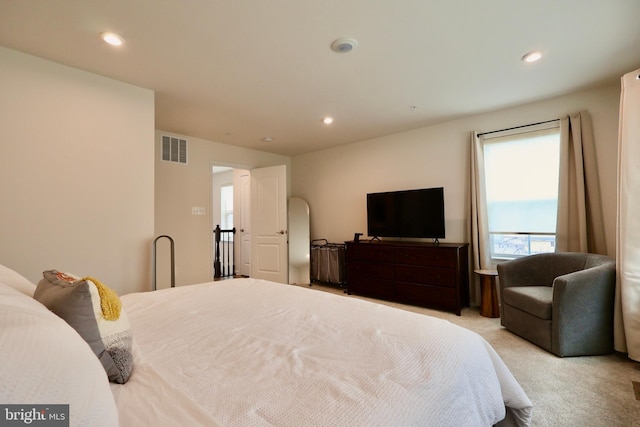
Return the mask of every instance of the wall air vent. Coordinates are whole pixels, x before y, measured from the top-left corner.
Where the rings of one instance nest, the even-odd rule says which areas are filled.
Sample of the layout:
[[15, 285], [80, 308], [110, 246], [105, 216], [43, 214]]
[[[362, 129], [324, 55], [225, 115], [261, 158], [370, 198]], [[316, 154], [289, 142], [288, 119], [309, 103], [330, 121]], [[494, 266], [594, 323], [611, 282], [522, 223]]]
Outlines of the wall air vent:
[[166, 136], [162, 136], [162, 160], [185, 164], [187, 163], [187, 142], [185, 139], [181, 139], [173, 137]]

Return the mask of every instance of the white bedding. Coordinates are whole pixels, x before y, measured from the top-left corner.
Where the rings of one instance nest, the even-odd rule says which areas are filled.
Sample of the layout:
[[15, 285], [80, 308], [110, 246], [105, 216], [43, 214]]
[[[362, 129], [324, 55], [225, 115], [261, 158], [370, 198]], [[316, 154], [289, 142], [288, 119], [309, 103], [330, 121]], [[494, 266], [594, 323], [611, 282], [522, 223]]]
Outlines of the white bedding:
[[126, 295], [121, 298], [130, 320], [136, 345], [134, 371], [128, 384], [111, 386], [119, 410], [121, 426], [158, 425], [189, 425], [368, 426], [381, 425], [492, 426], [505, 418], [505, 406], [510, 408], [508, 420], [512, 425], [529, 425], [532, 411], [531, 403], [513, 376], [489, 344], [477, 334], [446, 321], [352, 298], [254, 279], [235, 279], [143, 293]]

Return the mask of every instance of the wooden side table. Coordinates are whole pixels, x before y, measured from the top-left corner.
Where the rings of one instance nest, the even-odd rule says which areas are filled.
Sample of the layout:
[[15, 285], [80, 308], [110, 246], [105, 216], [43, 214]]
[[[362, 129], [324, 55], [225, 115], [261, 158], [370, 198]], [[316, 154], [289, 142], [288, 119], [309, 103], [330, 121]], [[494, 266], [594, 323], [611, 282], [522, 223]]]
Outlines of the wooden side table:
[[498, 274], [496, 270], [479, 269], [473, 271], [481, 277], [481, 300], [480, 313], [482, 316], [494, 318], [500, 317], [500, 311], [498, 302], [498, 298], [495, 279]]

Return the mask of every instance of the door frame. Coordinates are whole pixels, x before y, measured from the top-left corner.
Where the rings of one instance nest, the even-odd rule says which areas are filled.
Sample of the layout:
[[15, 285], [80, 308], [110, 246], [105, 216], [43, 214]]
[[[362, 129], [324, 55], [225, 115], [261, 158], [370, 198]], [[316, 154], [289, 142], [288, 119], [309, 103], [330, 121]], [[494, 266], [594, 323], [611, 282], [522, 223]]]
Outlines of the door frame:
[[[285, 186], [287, 205], [290, 194], [290, 165], [288, 164], [273, 165], [261, 167], [252, 167], [245, 164], [240, 164], [231, 162], [215, 161], [210, 161], [209, 172], [209, 188], [209, 206], [213, 207], [213, 182], [212, 178], [213, 172], [213, 167], [227, 167], [233, 169], [239, 169], [248, 171], [251, 174], [252, 169], [260, 169], [275, 166], [284, 166], [286, 171], [285, 176]], [[210, 259], [209, 266], [211, 279], [214, 275], [213, 266], [215, 259], [213, 230], [215, 226], [213, 219], [213, 212], [211, 211], [209, 215], [210, 231], [209, 236], [210, 242], [209, 246], [210, 250]], [[234, 259], [238, 260], [242, 263], [242, 255], [238, 252], [236, 252], [236, 245], [234, 245]], [[286, 262], [286, 270], [288, 273], [289, 265], [288, 255], [287, 253]], [[249, 253], [251, 265], [255, 261], [252, 254]], [[235, 183], [234, 181], [234, 206], [235, 204], [236, 194]], [[250, 246], [253, 246], [253, 235], [252, 240]], [[250, 194], [248, 198], [252, 198]], [[236, 270], [238, 270], [238, 266], [236, 266]]]

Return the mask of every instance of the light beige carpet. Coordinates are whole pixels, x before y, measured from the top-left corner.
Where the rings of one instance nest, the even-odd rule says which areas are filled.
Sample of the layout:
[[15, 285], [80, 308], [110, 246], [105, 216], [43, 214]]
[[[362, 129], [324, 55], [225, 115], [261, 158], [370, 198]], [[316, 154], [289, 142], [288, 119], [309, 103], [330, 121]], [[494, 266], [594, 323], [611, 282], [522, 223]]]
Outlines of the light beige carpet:
[[334, 293], [349, 298], [360, 298], [423, 314], [445, 319], [480, 334], [493, 346], [519, 382], [533, 403], [534, 409], [532, 426], [540, 427], [553, 426], [595, 426], [610, 427], [617, 426], [640, 427], [640, 401], [635, 399], [632, 381], [640, 382], [640, 364], [629, 359], [623, 354], [600, 356], [559, 358], [505, 330], [500, 324], [500, 318], [491, 319], [480, 316], [477, 308], [465, 308], [460, 316], [451, 313], [348, 295], [340, 289], [314, 284], [310, 289]]

